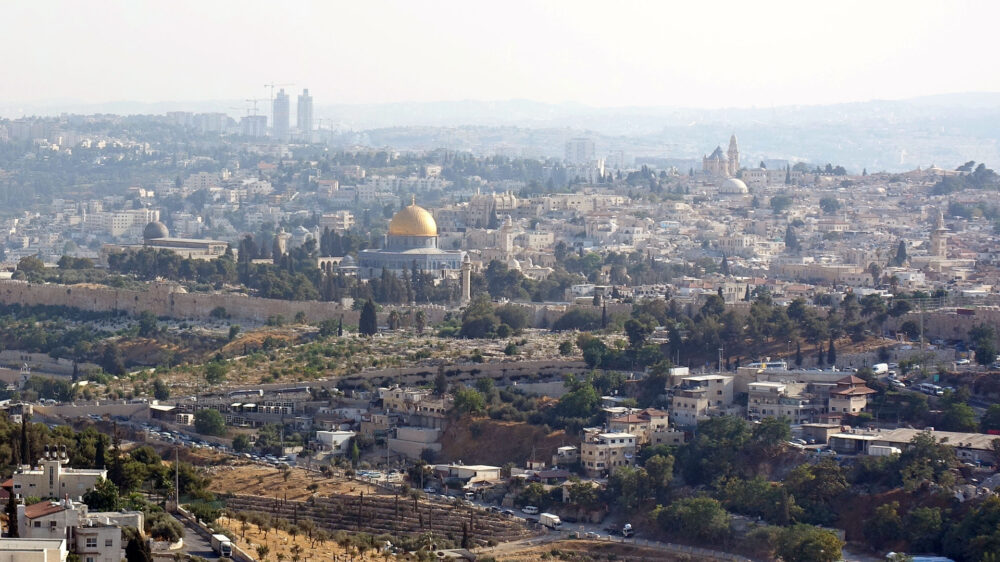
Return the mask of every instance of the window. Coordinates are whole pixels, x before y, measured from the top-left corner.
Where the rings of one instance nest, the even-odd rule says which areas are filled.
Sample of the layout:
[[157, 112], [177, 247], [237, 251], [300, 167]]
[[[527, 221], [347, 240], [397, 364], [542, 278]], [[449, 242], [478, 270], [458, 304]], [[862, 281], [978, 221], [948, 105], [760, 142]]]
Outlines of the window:
[[86, 557], [85, 560], [85, 562], [96, 562], [96, 559], [93, 557]]
[[97, 538], [95, 537], [87, 537], [86, 540], [86, 548], [90, 549], [91, 548], [96, 548], [97, 546]]
[[34, 521], [34, 522], [33, 526], [36, 528], [40, 528], [41, 526], [41, 522], [39, 521]]
[[109, 538], [105, 540], [105, 547], [112, 547], [113, 545], [113, 539]]

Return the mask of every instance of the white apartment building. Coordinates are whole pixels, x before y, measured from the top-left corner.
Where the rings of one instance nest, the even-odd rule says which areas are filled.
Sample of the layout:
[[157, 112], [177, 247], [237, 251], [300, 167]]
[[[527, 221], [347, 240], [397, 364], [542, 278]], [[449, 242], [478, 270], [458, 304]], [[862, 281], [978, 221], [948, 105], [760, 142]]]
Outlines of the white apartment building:
[[638, 446], [638, 439], [636, 435], [622, 432], [603, 432], [593, 430], [585, 430], [585, 437], [580, 447], [580, 459], [586, 472], [589, 477], [597, 477], [609, 475], [622, 466], [634, 466], [635, 456]]
[[140, 232], [148, 223], [159, 221], [160, 217], [159, 210], [144, 208], [110, 212], [102, 212], [87, 214], [84, 219], [84, 228], [91, 232], [108, 234], [114, 237], [118, 237], [136, 231]]
[[682, 378], [679, 388], [675, 389], [670, 412], [675, 424], [680, 427], [691, 427], [696, 426], [699, 420], [720, 414], [733, 403], [733, 386], [734, 376], [716, 375], [707, 375], [690, 376]]
[[322, 450], [331, 452], [335, 455], [342, 455], [347, 454], [347, 445], [356, 434], [354, 431], [316, 431], [316, 440], [319, 444]]
[[87, 492], [94, 488], [98, 479], [107, 477], [107, 471], [103, 469], [83, 469], [67, 468], [63, 466], [68, 460], [65, 449], [58, 452], [46, 452], [45, 458], [39, 462], [39, 466], [33, 468], [26, 465], [19, 467], [12, 476], [13, 486], [13, 493], [21, 497], [61, 498], [65, 497], [80, 498]]
[[87, 505], [67, 499], [60, 501], [45, 501], [26, 506], [22, 504], [18, 506], [18, 530], [21, 538], [40, 539], [58, 539], [65, 540], [69, 551], [78, 555], [82, 562], [118, 562], [124, 558], [124, 545], [122, 539], [122, 527], [129, 526], [142, 530], [143, 526], [143, 513], [138, 511], [106, 512], [88, 513]]
[[0, 538], [0, 562], [66, 562], [68, 555], [66, 540], [60, 539]]
[[354, 227], [355, 225], [355, 216], [349, 211], [343, 210], [332, 213], [323, 214], [320, 219], [319, 224], [320, 230], [324, 230], [328, 228], [334, 232], [342, 233]]

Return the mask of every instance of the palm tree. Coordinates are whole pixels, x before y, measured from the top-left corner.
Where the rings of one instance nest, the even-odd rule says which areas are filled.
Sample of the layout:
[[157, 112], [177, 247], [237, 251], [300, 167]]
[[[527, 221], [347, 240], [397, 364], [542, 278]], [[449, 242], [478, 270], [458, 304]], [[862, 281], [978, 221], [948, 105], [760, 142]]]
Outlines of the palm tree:
[[292, 555], [292, 562], [300, 562], [301, 558], [302, 550], [303, 550], [302, 546], [298, 544], [294, 544], [291, 549]]
[[267, 545], [262, 544], [255, 546], [255, 550], [258, 556], [258, 559], [262, 562], [266, 561], [268, 555], [270, 551], [270, 549]]

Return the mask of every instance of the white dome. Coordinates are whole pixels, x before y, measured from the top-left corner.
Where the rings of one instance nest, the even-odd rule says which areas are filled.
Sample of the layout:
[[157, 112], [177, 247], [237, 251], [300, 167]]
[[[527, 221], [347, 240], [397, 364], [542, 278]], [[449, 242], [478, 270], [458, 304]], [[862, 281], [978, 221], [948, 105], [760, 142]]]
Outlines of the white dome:
[[749, 193], [749, 189], [742, 180], [734, 178], [728, 178], [721, 186], [719, 190], [720, 193], [733, 194], [744, 194]]

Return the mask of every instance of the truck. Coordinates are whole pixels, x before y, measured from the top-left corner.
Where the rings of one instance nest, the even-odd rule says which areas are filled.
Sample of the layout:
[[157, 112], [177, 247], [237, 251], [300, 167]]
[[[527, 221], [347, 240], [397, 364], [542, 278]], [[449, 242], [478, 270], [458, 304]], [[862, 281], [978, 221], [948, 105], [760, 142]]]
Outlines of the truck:
[[230, 538], [223, 534], [215, 534], [211, 536], [211, 547], [216, 553], [223, 557], [232, 557], [232, 544]]
[[878, 445], [871, 445], [868, 449], [868, 454], [871, 456], [890, 456], [894, 454], [898, 455], [902, 452], [900, 448], [890, 446]]
[[634, 531], [631, 524], [629, 523], [625, 523], [622, 529], [622, 536], [625, 537], [631, 537], [634, 535]]
[[539, 516], [539, 522], [543, 525], [549, 528], [554, 529], [559, 529], [561, 526], [561, 521], [559, 516], [549, 513], [541, 513]]
[[878, 363], [873, 365], [872, 366], [872, 370], [874, 374], [878, 375], [888, 373], [889, 369], [889, 365], [886, 363]]

